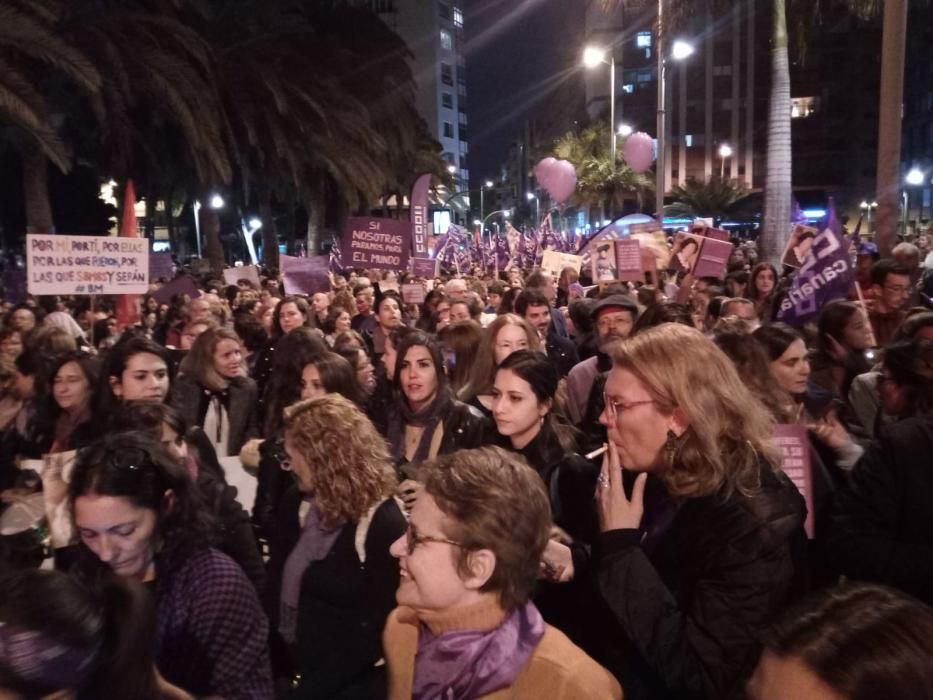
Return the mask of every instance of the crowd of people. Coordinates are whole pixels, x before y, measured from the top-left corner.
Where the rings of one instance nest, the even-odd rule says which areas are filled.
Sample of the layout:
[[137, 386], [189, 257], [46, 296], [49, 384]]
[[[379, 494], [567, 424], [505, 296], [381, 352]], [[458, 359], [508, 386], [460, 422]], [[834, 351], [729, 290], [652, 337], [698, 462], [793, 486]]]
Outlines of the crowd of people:
[[[905, 242], [886, 260], [869, 247], [858, 250], [859, 294], [825, 304], [811, 323], [797, 329], [774, 319], [789, 276], [739, 246], [720, 278], [661, 271], [657, 285], [587, 279], [571, 266], [556, 277], [541, 269], [444, 275], [428, 280], [376, 270], [333, 274], [329, 292], [286, 294], [275, 271], [231, 286], [201, 278], [198, 297], [141, 298], [138, 322], [121, 327], [110, 299], [40, 297], [6, 308], [0, 340], [0, 697], [299, 699], [650, 698], [844, 699], [929, 697], [933, 676], [933, 481], [926, 459], [933, 449], [933, 313], [917, 248]], [[789, 478], [775, 436], [779, 426], [805, 435], [794, 458], [809, 466], [804, 483]], [[245, 471], [256, 498], [231, 484], [231, 461]], [[423, 304], [405, 302], [412, 284], [423, 286]]]

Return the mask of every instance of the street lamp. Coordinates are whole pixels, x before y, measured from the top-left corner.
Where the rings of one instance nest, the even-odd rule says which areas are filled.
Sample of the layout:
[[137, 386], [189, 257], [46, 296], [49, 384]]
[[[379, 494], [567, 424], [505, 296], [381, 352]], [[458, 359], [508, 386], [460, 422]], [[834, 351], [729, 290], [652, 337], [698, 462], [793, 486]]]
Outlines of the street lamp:
[[866, 200], [863, 200], [860, 205], [860, 209], [865, 213], [867, 221], [867, 226], [868, 232], [871, 232], [872, 214], [873, 209], [877, 208], [878, 204], [876, 201], [870, 203]]
[[617, 130], [618, 135], [624, 138], [627, 137], [633, 133], [633, 129], [630, 125], [622, 123], [618, 127], [618, 132]]
[[225, 204], [224, 199], [218, 194], [214, 194], [211, 198], [210, 203], [210, 207], [215, 210], [223, 208]]
[[[925, 176], [923, 171], [914, 166], [907, 174], [905, 178], [906, 185], [910, 187], [916, 187], [924, 184]], [[906, 236], [907, 230], [909, 203], [909, 188], [905, 187], [903, 193], [903, 232]]]
[[480, 219], [483, 220], [484, 218], [484, 193], [485, 189], [491, 189], [494, 184], [492, 180], [487, 180], [481, 185], [480, 194]]
[[593, 46], [589, 46], [584, 49], [583, 56], [583, 63], [586, 68], [595, 68], [604, 63], [608, 63], [610, 67], [610, 158], [613, 169], [616, 163], [615, 99], [615, 89], [616, 85], [614, 52], [610, 53], [608, 62], [606, 59], [607, 52], [604, 48]]
[[719, 148], [718, 153], [721, 159], [721, 167], [720, 180], [724, 179], [724, 169], [725, 159], [726, 159], [732, 156], [733, 152], [732, 148], [727, 144], [723, 143]]
[[[666, 187], [665, 177], [666, 165], [666, 146], [665, 142], [666, 124], [666, 58], [663, 42], [664, 0], [658, 0], [658, 38], [657, 45], [658, 67], [658, 89], [656, 181], [656, 210], [659, 223], [663, 226], [663, 218], [664, 198]], [[694, 47], [683, 40], [677, 40], [672, 43], [671, 56], [674, 60], [683, 60], [694, 53]]]

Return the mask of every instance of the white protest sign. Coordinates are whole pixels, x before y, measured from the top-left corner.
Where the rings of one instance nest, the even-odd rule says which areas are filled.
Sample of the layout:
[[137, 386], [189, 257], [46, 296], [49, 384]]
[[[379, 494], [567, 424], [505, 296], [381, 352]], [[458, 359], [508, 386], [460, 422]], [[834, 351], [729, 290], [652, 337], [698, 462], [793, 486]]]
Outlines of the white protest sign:
[[254, 289], [260, 289], [259, 269], [254, 265], [248, 265], [237, 267], [227, 268], [223, 270], [223, 274], [224, 280], [227, 285], [236, 285], [239, 279], [246, 279], [253, 285]]
[[582, 257], [557, 251], [547, 250], [543, 253], [542, 261], [540, 267], [542, 271], [548, 272], [554, 277], [559, 277], [562, 270], [566, 267], [572, 267], [579, 275], [582, 264]]
[[42, 295], [129, 294], [145, 294], [148, 290], [149, 268], [149, 240], [144, 238], [96, 236], [78, 236], [47, 234], [27, 234], [27, 288], [31, 294]]

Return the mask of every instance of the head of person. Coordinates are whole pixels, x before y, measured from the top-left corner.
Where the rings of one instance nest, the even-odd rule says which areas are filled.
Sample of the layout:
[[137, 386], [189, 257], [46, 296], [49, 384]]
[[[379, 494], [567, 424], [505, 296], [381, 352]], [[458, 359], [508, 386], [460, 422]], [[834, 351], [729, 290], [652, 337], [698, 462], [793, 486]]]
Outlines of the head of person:
[[396, 479], [385, 442], [367, 417], [353, 402], [338, 394], [329, 394], [295, 404], [285, 410], [285, 447], [290, 469], [302, 494], [312, 496], [321, 513], [322, 524], [326, 527], [334, 527], [343, 522], [356, 523], [369, 509], [392, 495], [396, 485]]
[[884, 350], [880, 375], [878, 379], [878, 391], [882, 409], [889, 415], [904, 418], [916, 415], [929, 413], [933, 408], [933, 341], [921, 338], [911, 341], [902, 341], [893, 343]]
[[435, 307], [433, 317], [433, 323], [436, 331], [441, 330], [451, 323], [451, 300], [445, 295], [439, 299]]
[[778, 274], [776, 268], [769, 263], [763, 263], [758, 264], [753, 268], [749, 277], [749, 296], [754, 300], [762, 300], [770, 297], [773, 293], [777, 284], [778, 278]]
[[62, 328], [55, 326], [43, 325], [35, 328], [28, 335], [24, 348], [24, 352], [37, 352], [48, 356], [52, 356], [68, 352], [75, 352], [78, 348], [75, 338], [67, 331]]
[[699, 331], [677, 324], [666, 324], [642, 332], [614, 346], [612, 353], [613, 365], [605, 386], [606, 406], [599, 421], [607, 427], [608, 438], [617, 446], [623, 467], [631, 471], [653, 473], [664, 483], [670, 495], [677, 497], [697, 497], [715, 494], [727, 497], [736, 491], [748, 494], [755, 493], [759, 483], [760, 460], [771, 456], [772, 417], [763, 405], [746, 389], [730, 359]]
[[571, 284], [572, 285], [578, 283], [579, 279], [579, 273], [575, 267], [566, 266], [561, 269], [559, 278], [557, 284], [558, 288], [569, 294]]
[[331, 307], [322, 325], [322, 329], [327, 336], [335, 336], [341, 333], [352, 330], [352, 318], [350, 313], [344, 309]]
[[541, 341], [533, 327], [523, 318], [515, 314], [507, 313], [498, 316], [489, 326], [484, 329], [469, 383], [461, 391], [461, 397], [468, 401], [479, 394], [488, 394], [494, 382], [496, 368], [510, 355], [514, 352], [527, 349], [537, 352], [541, 352]]
[[120, 401], [144, 401], [163, 402], [168, 393], [171, 380], [167, 353], [162, 347], [143, 336], [131, 336], [116, 344], [107, 354], [104, 375], [103, 395], [110, 395]]
[[330, 296], [324, 292], [318, 292], [312, 295], [310, 305], [312, 310], [317, 317], [321, 318], [325, 317], [330, 306]]
[[817, 349], [823, 354], [833, 357], [833, 351], [837, 344], [844, 350], [848, 352], [862, 352], [871, 346], [870, 326], [865, 314], [860, 305], [849, 301], [837, 300], [829, 303], [821, 310], [818, 321]]
[[375, 311], [378, 322], [384, 333], [390, 332], [402, 324], [402, 315], [401, 311], [402, 305], [401, 299], [397, 293], [390, 291], [383, 294], [378, 300]]
[[876, 306], [880, 312], [884, 313], [898, 311], [905, 307], [909, 299], [912, 287], [911, 272], [910, 268], [893, 259], [882, 259], [872, 265], [870, 275]]
[[450, 323], [467, 322], [473, 322], [478, 323], [482, 313], [482, 307], [475, 294], [470, 293], [462, 298], [451, 301], [450, 310]]
[[144, 432], [161, 444], [167, 453], [188, 470], [189, 474], [195, 474], [194, 469], [190, 468], [190, 460], [198, 460], [194, 450], [189, 450], [187, 439], [189, 435], [189, 427], [175, 409], [165, 403], [130, 401], [123, 405], [118, 413], [113, 418], [109, 427], [114, 433], [125, 432]]
[[369, 286], [365, 286], [354, 291], [354, 296], [358, 315], [369, 316], [372, 312], [375, 293], [373, 287]]
[[411, 329], [405, 326], [401, 326], [386, 336], [384, 347], [384, 351], [379, 361], [386, 378], [391, 382], [393, 378], [397, 359], [397, 349], [406, 336], [411, 332]]
[[507, 286], [502, 281], [496, 280], [487, 285], [487, 298], [489, 307], [491, 307], [493, 311], [497, 313]]
[[210, 301], [204, 294], [188, 302], [186, 313], [186, 318], [189, 323], [198, 322], [205, 322], [214, 321], [212, 314]]
[[19, 304], [10, 311], [6, 326], [15, 329], [22, 333], [27, 333], [34, 329], [37, 321], [35, 310], [31, 307], [25, 304]]
[[765, 635], [763, 652], [747, 690], [749, 700], [777, 700], [791, 697], [812, 700], [858, 700], [881, 697], [917, 700], [927, 697], [933, 684], [933, 609], [903, 594], [881, 586], [850, 584], [820, 591], [789, 610]]
[[185, 350], [190, 350], [199, 336], [209, 329], [213, 328], [217, 325], [211, 320], [198, 320], [185, 323], [181, 331], [179, 338], [180, 349]]
[[725, 292], [733, 298], [746, 297], [749, 280], [749, 274], [740, 270], [727, 274], [725, 281]]
[[329, 348], [319, 334], [309, 327], [301, 327], [283, 337], [276, 345], [273, 355], [271, 379], [268, 387], [262, 424], [266, 435], [273, 435], [281, 428], [284, 408], [300, 400], [302, 374], [305, 366], [313, 359], [329, 352]]
[[686, 304], [669, 301], [664, 301], [646, 309], [635, 322], [631, 335], [635, 335], [645, 330], [667, 323], [675, 323], [694, 328], [695, 324], [693, 308]]
[[449, 391], [440, 344], [434, 338], [420, 331], [414, 331], [407, 335], [397, 348], [397, 357], [393, 380], [394, 387], [411, 411], [417, 412], [433, 403], [439, 397], [446, 396]]
[[758, 328], [753, 334], [756, 341], [762, 345], [769, 359], [769, 368], [774, 379], [781, 388], [793, 396], [802, 396], [806, 391], [811, 368], [806, 345], [802, 336], [797, 330], [783, 323], [774, 323]]
[[136, 432], [110, 435], [79, 451], [68, 488], [75, 528], [84, 546], [117, 574], [142, 580], [154, 575], [154, 558], [191, 546], [202, 546], [210, 542], [213, 524], [187, 471], [155, 438], [148, 434]]
[[459, 278], [455, 278], [448, 281], [445, 285], [445, 291], [446, 297], [450, 300], [461, 299], [465, 297], [468, 291], [467, 281]]
[[894, 339], [896, 341], [911, 340], [919, 338], [925, 338], [929, 340], [933, 340], [933, 312], [924, 310], [916, 313], [911, 312], [903, 321], [896, 332]]
[[913, 244], [908, 242], [903, 242], [894, 247], [891, 254], [894, 260], [908, 269], [912, 277], [916, 274], [920, 266], [921, 256], [919, 248]]
[[526, 289], [519, 294], [515, 302], [515, 311], [533, 326], [542, 339], [546, 338], [551, 324], [550, 302], [540, 290], [532, 289]]
[[719, 318], [727, 318], [734, 317], [744, 321], [750, 324], [754, 327], [758, 326], [760, 322], [758, 314], [754, 303], [749, 300], [744, 298], [736, 297], [724, 300], [720, 307]]
[[574, 330], [574, 337], [577, 338], [594, 331], [595, 323], [592, 317], [592, 310], [597, 302], [594, 299], [582, 298], [571, 300], [567, 308], [567, 313]]
[[79, 414], [89, 409], [93, 403], [100, 372], [99, 359], [80, 351], [59, 355], [52, 368], [51, 379], [52, 397], [59, 411], [74, 414]]
[[543, 353], [520, 349], [508, 356], [498, 367], [492, 391], [492, 412], [499, 434], [508, 438], [516, 449], [522, 449], [536, 437], [551, 414], [560, 378], [556, 368]]
[[553, 303], [556, 297], [556, 293], [557, 289], [553, 275], [549, 272], [544, 270], [538, 269], [531, 273], [525, 280], [525, 290], [535, 289], [543, 293], [549, 304]]
[[243, 353], [239, 337], [232, 331], [225, 328], [212, 328], [199, 335], [188, 354], [183, 359], [180, 366], [180, 372], [191, 377], [204, 388], [212, 390], [220, 390], [225, 388], [235, 379], [244, 375], [245, 370]]
[[364, 397], [373, 393], [376, 383], [375, 368], [367, 351], [363, 349], [350, 347], [340, 348], [335, 347], [334, 352], [338, 354], [349, 363], [358, 386], [364, 396], [357, 396], [358, 402], [362, 405]]
[[19, 330], [9, 327], [0, 331], [0, 354], [4, 355], [14, 360], [23, 352], [23, 341], [22, 334]]
[[273, 323], [272, 336], [276, 339], [291, 332], [297, 328], [308, 324], [310, 310], [307, 303], [303, 298], [296, 296], [286, 296], [276, 305], [273, 317]]
[[493, 599], [508, 613], [527, 604], [533, 590], [551, 522], [549, 503], [540, 476], [520, 458], [496, 446], [479, 449], [464, 450], [440, 457], [425, 467], [424, 490], [413, 507], [407, 532], [390, 547], [391, 554], [399, 559], [401, 578], [396, 597], [397, 603], [422, 611], [449, 611]]
[[625, 339], [631, 334], [634, 324], [638, 317], [638, 307], [629, 297], [619, 294], [613, 294], [598, 301], [593, 308], [591, 313], [596, 332], [597, 341], [600, 352], [607, 353], [613, 343]]
[[328, 352], [312, 359], [304, 367], [302, 371], [300, 400], [305, 400], [328, 394], [338, 394], [344, 396], [358, 405], [362, 404], [364, 399], [361, 387], [357, 380], [356, 371], [349, 361], [337, 353]]
[[4, 571], [0, 576], [0, 684], [0, 697], [14, 699], [89, 700], [102, 697], [157, 698], [156, 681], [150, 649], [153, 630], [150, 599], [143, 587], [111, 575], [87, 582], [56, 570], [25, 569]]
[[437, 337], [440, 342], [451, 389], [456, 393], [466, 385], [471, 376], [477, 359], [484, 334], [483, 329], [476, 323], [470, 320], [454, 322], [439, 332]]
[[269, 338], [261, 323], [252, 314], [246, 313], [237, 313], [234, 318], [234, 331], [241, 340], [245, 350], [250, 355], [261, 352], [267, 346]]

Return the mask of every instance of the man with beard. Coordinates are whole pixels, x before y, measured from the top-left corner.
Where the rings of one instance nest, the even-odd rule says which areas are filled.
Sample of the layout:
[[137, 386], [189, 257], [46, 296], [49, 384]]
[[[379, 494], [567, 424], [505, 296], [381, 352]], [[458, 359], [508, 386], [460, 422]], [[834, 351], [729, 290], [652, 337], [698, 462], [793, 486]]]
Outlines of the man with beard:
[[568, 374], [566, 386], [566, 405], [568, 417], [581, 431], [581, 453], [601, 445], [605, 440], [605, 428], [599, 424], [598, 419], [603, 407], [602, 389], [605, 383], [605, 374], [613, 365], [608, 351], [612, 344], [628, 337], [638, 316], [638, 309], [633, 300], [622, 294], [613, 294], [597, 302], [591, 313], [595, 329], [598, 349], [597, 355], [577, 364]]

